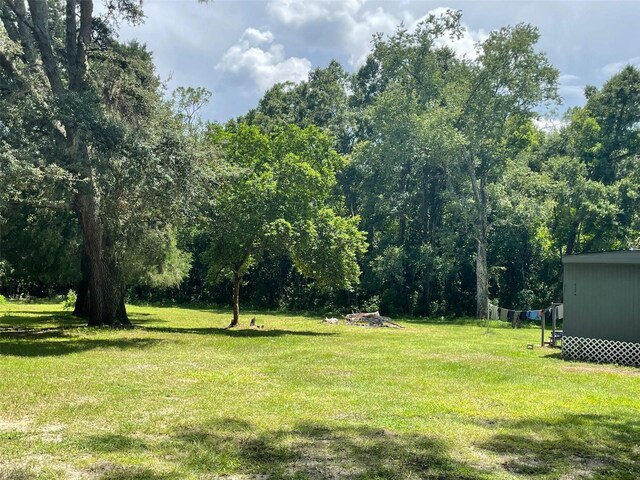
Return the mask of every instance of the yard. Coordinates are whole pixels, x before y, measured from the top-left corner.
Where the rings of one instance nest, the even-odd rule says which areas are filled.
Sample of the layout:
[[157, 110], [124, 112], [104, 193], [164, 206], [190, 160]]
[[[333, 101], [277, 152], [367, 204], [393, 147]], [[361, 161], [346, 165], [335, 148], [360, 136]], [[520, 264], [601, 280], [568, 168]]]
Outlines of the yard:
[[382, 329], [321, 325], [316, 317], [244, 312], [245, 326], [253, 314], [264, 328], [225, 330], [231, 313], [201, 309], [129, 307], [136, 328], [127, 330], [87, 329], [57, 305], [10, 302], [0, 307], [0, 479], [41, 479], [324, 478], [427, 478], [450, 479], [510, 478], [640, 478], [640, 369], [564, 362], [555, 350], [539, 348], [539, 329], [492, 328], [490, 335], [473, 321], [400, 321], [405, 329]]

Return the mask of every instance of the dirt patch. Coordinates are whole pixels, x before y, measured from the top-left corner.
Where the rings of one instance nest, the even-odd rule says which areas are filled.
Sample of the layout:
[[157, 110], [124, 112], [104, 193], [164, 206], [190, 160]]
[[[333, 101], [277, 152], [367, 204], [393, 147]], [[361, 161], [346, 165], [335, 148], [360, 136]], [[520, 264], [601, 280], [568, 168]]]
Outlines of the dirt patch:
[[574, 480], [592, 478], [594, 473], [605, 469], [608, 463], [600, 459], [571, 456], [570, 458], [571, 462], [574, 467], [571, 472], [565, 474], [558, 479], [560, 480]]
[[86, 478], [80, 471], [69, 465], [60, 461], [51, 455], [39, 454], [35, 455], [29, 455], [20, 459], [20, 461], [6, 462], [0, 461], [0, 480], [30, 480], [44, 475], [47, 478], [57, 478], [69, 480], [78, 480]]
[[9, 420], [0, 418], [0, 432], [27, 432], [30, 428], [31, 420], [27, 418], [16, 420]]

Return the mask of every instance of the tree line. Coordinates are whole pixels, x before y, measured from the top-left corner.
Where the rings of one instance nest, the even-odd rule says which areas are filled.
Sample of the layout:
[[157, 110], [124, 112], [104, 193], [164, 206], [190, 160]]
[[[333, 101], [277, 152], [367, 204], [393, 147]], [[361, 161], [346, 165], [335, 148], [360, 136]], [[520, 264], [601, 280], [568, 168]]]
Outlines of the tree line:
[[202, 88], [178, 88], [170, 97], [155, 72], [151, 53], [141, 44], [117, 40], [117, 23], [142, 21], [139, 3], [109, 0], [104, 15], [93, 12], [93, 0], [0, 0], [0, 290], [7, 294], [52, 294], [72, 288], [78, 293], [74, 312], [93, 325], [127, 323], [125, 299], [231, 303], [237, 325], [241, 290], [246, 303], [261, 308], [333, 309], [378, 309], [391, 314], [485, 316], [489, 298], [506, 307], [535, 308], [561, 299], [561, 255], [640, 247], [640, 71], [629, 65], [599, 88], [585, 87], [585, 106], [570, 109], [555, 129], [539, 129], [540, 114], [560, 105], [557, 70], [536, 46], [540, 34], [534, 26], [522, 24], [493, 31], [470, 59], [457, 56], [446, 41], [463, 35], [460, 11], [430, 16], [412, 30], [401, 27], [391, 36], [376, 35], [366, 63], [350, 74], [337, 61], [311, 72], [306, 82], [277, 84], [268, 90], [254, 109], [223, 125], [201, 121], [198, 113], [211, 94]]

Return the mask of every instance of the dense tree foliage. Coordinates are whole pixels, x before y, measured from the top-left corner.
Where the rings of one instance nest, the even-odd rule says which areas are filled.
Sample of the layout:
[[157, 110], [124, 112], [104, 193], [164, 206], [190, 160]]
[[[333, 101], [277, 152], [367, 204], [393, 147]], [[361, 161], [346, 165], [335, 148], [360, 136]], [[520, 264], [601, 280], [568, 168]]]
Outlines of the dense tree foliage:
[[274, 84], [251, 112], [225, 125], [205, 124], [198, 115], [212, 94], [201, 88], [179, 87], [167, 101], [149, 52], [138, 43], [122, 44], [115, 39], [115, 19], [140, 20], [141, 10], [135, 2], [110, 2], [107, 16], [95, 16], [91, 0], [57, 2], [0, 0], [0, 279], [4, 293], [49, 293], [75, 287], [78, 291], [77, 314], [86, 314], [94, 324], [126, 322], [124, 292], [145, 298], [227, 303], [233, 290], [234, 322], [238, 322], [240, 285], [245, 301], [261, 307], [372, 309], [412, 315], [485, 315], [489, 298], [509, 307], [527, 309], [561, 300], [561, 257], [566, 254], [640, 247], [640, 71], [629, 65], [600, 87], [586, 87], [584, 106], [569, 110], [559, 128], [544, 131], [535, 126], [538, 115], [559, 101], [556, 91], [558, 73], [536, 46], [539, 35], [535, 27], [523, 24], [492, 31], [471, 56], [460, 58], [448, 44], [463, 34], [460, 11], [430, 16], [412, 30], [401, 26], [392, 36], [375, 35], [367, 62], [350, 74], [336, 60], [311, 72], [306, 82]]
[[205, 228], [209, 231], [207, 256], [210, 276], [215, 280], [225, 271], [232, 276], [234, 316], [230, 326], [238, 325], [240, 284], [248, 269], [267, 252], [284, 252], [291, 257], [296, 268], [304, 275], [313, 279], [319, 284], [337, 288], [350, 289], [358, 283], [360, 271], [357, 261], [366, 248], [363, 233], [358, 230], [359, 217], [342, 218], [330, 207], [329, 194], [336, 181], [336, 172], [342, 167], [344, 159], [333, 150], [333, 138], [315, 127], [302, 128], [291, 125], [276, 130], [271, 134], [264, 134], [256, 127], [241, 124], [224, 129], [217, 127], [213, 129], [212, 140], [222, 148], [224, 159], [233, 170], [225, 185], [213, 201], [212, 215]]
[[[174, 237], [175, 223], [191, 201], [185, 193], [197, 191], [193, 184], [196, 168], [183, 124], [173, 114], [163, 96], [162, 87], [155, 73], [150, 53], [138, 43], [120, 44], [112, 30], [116, 17], [136, 21], [142, 14], [134, 2], [111, 2], [106, 17], [95, 16], [91, 0], [67, 0], [64, 4], [35, 0], [25, 4], [23, 0], [1, 0], [2, 31], [0, 107], [3, 217], [9, 217], [9, 228], [22, 221], [32, 225], [44, 221], [52, 235], [65, 236], [65, 248], [74, 251], [81, 279], [76, 313], [87, 316], [91, 325], [128, 323], [123, 297], [127, 285], [138, 282], [153, 284], [176, 284], [188, 269], [189, 255], [177, 252]], [[51, 245], [30, 241], [23, 248], [35, 251], [34, 258], [51, 255]], [[40, 209], [56, 210], [61, 217], [54, 222], [38, 219]], [[13, 256], [12, 271], [22, 269], [21, 253]], [[75, 232], [69, 231], [69, 211], [75, 216]]]

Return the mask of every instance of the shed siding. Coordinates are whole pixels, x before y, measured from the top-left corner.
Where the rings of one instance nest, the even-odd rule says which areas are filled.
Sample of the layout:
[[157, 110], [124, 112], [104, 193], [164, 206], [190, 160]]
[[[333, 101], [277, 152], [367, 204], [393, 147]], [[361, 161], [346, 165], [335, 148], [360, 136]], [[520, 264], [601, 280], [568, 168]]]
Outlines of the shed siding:
[[564, 335], [571, 336], [640, 343], [640, 265], [569, 263], [564, 264], [564, 302], [565, 308]]

